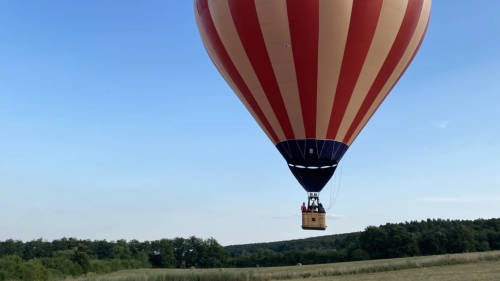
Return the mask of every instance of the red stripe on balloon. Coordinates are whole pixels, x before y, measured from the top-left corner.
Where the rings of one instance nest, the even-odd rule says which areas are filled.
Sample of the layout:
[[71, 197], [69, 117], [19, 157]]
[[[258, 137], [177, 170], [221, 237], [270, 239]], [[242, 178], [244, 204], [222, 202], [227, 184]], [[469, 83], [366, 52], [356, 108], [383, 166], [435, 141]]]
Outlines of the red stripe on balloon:
[[261, 28], [254, 0], [229, 0], [229, 6], [234, 23], [243, 47], [265, 93], [275, 115], [287, 139], [295, 139], [294, 133], [292, 127], [281, 93], [267, 49]]
[[[372, 116], [368, 117], [371, 118], [373, 115], [374, 114], [382, 104], [387, 97], [388, 95], [397, 84], [410, 65], [414, 59], [419, 50], [424, 39], [427, 31], [430, 18], [429, 18], [426, 25], [425, 29], [415, 51], [410, 59], [402, 72], [394, 84], [391, 88], [388, 93], [382, 100], [373, 112], [372, 115]], [[368, 122], [360, 129], [362, 130], [366, 125]]]
[[317, 93], [318, 67], [319, 39], [319, 0], [287, 0], [287, 9], [292, 48], [302, 112], [304, 123], [306, 138], [316, 138]]
[[424, 0], [411, 0], [408, 4], [401, 26], [386, 59], [366, 96], [349, 129], [343, 141], [348, 142], [363, 119], [387, 82], [401, 60], [408, 47], [409, 44], [415, 33], [415, 31], [419, 21], [423, 6]]
[[269, 122], [258, 105], [255, 99], [233, 63], [226, 50], [215, 27], [208, 5], [207, 0], [197, 0], [198, 11], [202, 20], [202, 24], [205, 29], [210, 42], [215, 52], [224, 68], [244, 97], [273, 139], [276, 144], [280, 141], [278, 137], [272, 128]]
[[327, 139], [334, 139], [338, 131], [355, 87], [371, 45], [377, 26], [383, 3], [383, 0], [354, 0], [345, 51], [338, 83], [337, 87], [331, 116], [327, 133]]

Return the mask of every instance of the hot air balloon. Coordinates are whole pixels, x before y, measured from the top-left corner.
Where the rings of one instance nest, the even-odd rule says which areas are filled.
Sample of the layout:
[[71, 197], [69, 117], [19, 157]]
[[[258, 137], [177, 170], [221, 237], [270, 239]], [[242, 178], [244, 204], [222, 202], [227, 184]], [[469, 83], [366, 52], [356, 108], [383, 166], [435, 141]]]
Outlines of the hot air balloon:
[[[432, 0], [194, 0], [194, 12], [199, 32], [206, 50], [217, 69], [283, 157], [293, 175], [308, 194], [309, 199], [316, 198], [335, 172], [336, 168], [348, 149], [409, 66], [418, 51], [426, 33], [429, 20]], [[325, 213], [305, 211], [303, 215], [302, 229], [325, 229]]]

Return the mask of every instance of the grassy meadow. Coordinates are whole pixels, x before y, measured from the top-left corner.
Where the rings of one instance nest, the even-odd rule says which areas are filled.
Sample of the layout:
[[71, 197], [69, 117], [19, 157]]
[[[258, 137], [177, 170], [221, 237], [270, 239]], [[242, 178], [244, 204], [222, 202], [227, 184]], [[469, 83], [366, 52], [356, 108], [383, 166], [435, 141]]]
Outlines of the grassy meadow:
[[[312, 278], [306, 279], [312, 281], [328, 281], [332, 280], [345, 281], [396, 281], [400, 280], [411, 281], [473, 281], [477, 280], [486, 281], [496, 281], [500, 280], [500, 267], [498, 261], [493, 262], [482, 262], [470, 264], [445, 266], [446, 267], [434, 267], [402, 270], [386, 272], [361, 274], [333, 277], [324, 277]], [[295, 279], [292, 281], [297, 281], [302, 279]]]
[[312, 281], [339, 280], [500, 280], [500, 251], [490, 252], [461, 254], [405, 258], [328, 264], [261, 268], [226, 268], [222, 271], [221, 269], [150, 269], [126, 270], [99, 276], [90, 276], [83, 278], [66, 280], [83, 281], [212, 281], [218, 280], [231, 281], [260, 281], [283, 280], [301, 280], [306, 278]]

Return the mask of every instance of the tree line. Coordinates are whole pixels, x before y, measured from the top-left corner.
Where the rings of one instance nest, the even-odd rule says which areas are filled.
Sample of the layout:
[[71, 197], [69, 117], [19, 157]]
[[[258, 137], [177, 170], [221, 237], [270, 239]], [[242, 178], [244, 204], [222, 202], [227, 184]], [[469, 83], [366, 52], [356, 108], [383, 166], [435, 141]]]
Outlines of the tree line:
[[[261, 266], [281, 266], [292, 265], [296, 263], [309, 264], [328, 263], [419, 256], [500, 250], [500, 219], [480, 219], [472, 221], [462, 220], [455, 220], [429, 219], [421, 222], [416, 221], [394, 224], [388, 223], [379, 227], [369, 226], [364, 231], [338, 236], [332, 242], [332, 237], [325, 236], [309, 239], [309, 244], [302, 241], [283, 241], [279, 247], [285, 249], [294, 249], [279, 251], [274, 243], [262, 244], [257, 250], [252, 244], [227, 247], [232, 251], [232, 262], [238, 267]], [[326, 248], [328, 244], [332, 248]]]
[[359, 232], [269, 243], [238, 245], [223, 247], [214, 238], [204, 239], [197, 237], [166, 239], [152, 241], [124, 240], [111, 241], [101, 240], [81, 240], [74, 238], [62, 238], [51, 242], [40, 239], [26, 242], [10, 239], [0, 243], [0, 281], [12, 279], [29, 280], [48, 280], [56, 277], [77, 276], [91, 272], [99, 274], [125, 269], [144, 268], [180, 268], [184, 260], [187, 268], [194, 266], [198, 268], [287, 266], [299, 263], [306, 264], [328, 263], [442, 254], [500, 250], [500, 219], [480, 219], [472, 221], [429, 219], [425, 221], [417, 221], [368, 227], [363, 231]]
[[182, 238], [164, 239], [152, 241], [124, 240], [111, 241], [101, 240], [81, 240], [74, 238], [64, 238], [55, 240], [51, 242], [40, 239], [25, 242], [18, 240], [9, 239], [0, 243], [0, 281], [7, 280], [45, 280], [62, 279], [68, 276], [79, 276], [90, 272], [98, 274], [108, 273], [125, 269], [152, 268], [180, 268], [183, 260], [188, 267], [193, 266], [201, 268], [208, 268], [221, 267], [227, 265], [230, 255], [214, 238], [204, 239], [193, 236], [186, 239]]
[[231, 255], [233, 258], [235, 255], [244, 251], [252, 253], [260, 249], [266, 249], [271, 250], [277, 252], [282, 252], [296, 249], [301, 250], [308, 248], [320, 250], [325, 250], [334, 249], [336, 246], [335, 241], [338, 240], [343, 241], [350, 233], [343, 234], [338, 234], [321, 236], [299, 239], [280, 241], [271, 242], [263, 243], [257, 243], [237, 245], [233, 245], [225, 246], [225, 248]]

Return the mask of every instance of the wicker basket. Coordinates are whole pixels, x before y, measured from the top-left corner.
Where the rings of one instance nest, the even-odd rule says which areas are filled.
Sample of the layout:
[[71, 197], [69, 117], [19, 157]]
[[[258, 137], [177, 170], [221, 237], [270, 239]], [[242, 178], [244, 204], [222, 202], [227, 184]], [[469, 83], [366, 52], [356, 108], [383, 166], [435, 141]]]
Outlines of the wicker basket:
[[302, 212], [302, 229], [324, 230], [326, 229], [326, 214], [324, 213], [312, 212]]

